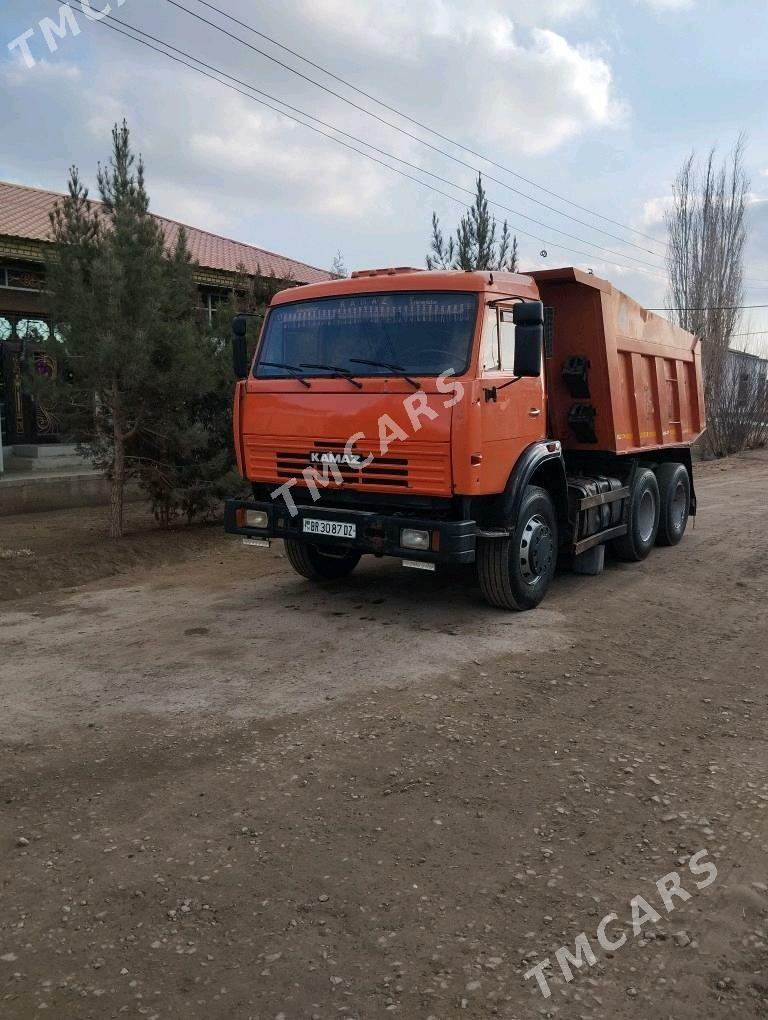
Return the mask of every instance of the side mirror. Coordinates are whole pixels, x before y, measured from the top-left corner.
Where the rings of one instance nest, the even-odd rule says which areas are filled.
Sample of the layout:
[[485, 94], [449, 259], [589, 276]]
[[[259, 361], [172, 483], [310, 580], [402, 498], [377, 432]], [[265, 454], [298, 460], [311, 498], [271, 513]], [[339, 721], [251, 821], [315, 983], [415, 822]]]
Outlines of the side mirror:
[[247, 347], [247, 320], [243, 315], [233, 317], [232, 326], [232, 349], [234, 374], [236, 379], [241, 380], [248, 378], [250, 366]]
[[542, 372], [542, 352], [544, 340], [544, 310], [542, 301], [524, 301], [513, 305], [513, 319], [515, 326], [514, 374], [518, 377], [540, 377]]

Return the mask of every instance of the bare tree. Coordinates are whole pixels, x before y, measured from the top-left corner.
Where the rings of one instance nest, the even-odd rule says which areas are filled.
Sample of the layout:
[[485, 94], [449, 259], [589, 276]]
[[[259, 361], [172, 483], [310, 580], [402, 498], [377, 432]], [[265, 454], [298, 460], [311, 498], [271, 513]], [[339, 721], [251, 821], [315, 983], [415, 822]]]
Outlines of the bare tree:
[[[718, 430], [718, 420], [732, 412], [730, 402], [738, 396], [730, 378], [729, 353], [732, 337], [740, 316], [739, 306], [743, 303], [743, 256], [746, 239], [745, 206], [750, 183], [743, 166], [744, 139], [741, 135], [729, 156], [718, 166], [716, 148], [711, 149], [702, 165], [698, 164], [693, 153], [684, 163], [673, 184], [673, 205], [666, 217], [669, 240], [667, 262], [669, 278], [668, 307], [680, 325], [701, 338], [705, 385], [705, 398], [709, 422], [708, 437], [713, 439]], [[721, 443], [710, 443], [713, 452]]]
[[330, 270], [331, 275], [336, 279], [347, 278], [349, 274], [342, 252], [338, 250], [333, 260]]

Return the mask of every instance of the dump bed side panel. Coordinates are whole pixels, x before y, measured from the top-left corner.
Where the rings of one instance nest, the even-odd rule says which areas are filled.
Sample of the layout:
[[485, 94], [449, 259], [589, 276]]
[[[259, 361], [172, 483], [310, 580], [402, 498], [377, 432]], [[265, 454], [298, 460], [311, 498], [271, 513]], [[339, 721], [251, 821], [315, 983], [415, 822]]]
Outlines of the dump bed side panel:
[[596, 450], [627, 453], [691, 444], [705, 428], [699, 340], [662, 317], [653, 314], [604, 281], [572, 269], [534, 273], [544, 303], [555, 309], [552, 355], [547, 364], [550, 418], [553, 431], [567, 449]]

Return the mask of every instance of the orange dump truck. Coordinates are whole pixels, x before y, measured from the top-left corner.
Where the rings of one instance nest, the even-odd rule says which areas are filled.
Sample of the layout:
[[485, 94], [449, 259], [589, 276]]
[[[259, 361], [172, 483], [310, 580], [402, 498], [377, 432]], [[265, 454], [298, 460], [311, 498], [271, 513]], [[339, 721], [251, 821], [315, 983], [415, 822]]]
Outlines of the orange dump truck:
[[594, 276], [569, 268], [527, 274], [443, 272], [397, 269], [356, 272], [351, 278], [286, 290], [272, 300], [252, 363], [247, 354], [245, 318], [233, 321], [235, 371], [234, 436], [239, 471], [252, 485], [253, 499], [227, 502], [225, 529], [258, 546], [283, 538], [290, 563], [300, 575], [319, 582], [346, 577], [365, 554], [397, 557], [408, 567], [431, 570], [444, 563], [475, 563], [486, 601], [500, 608], [524, 610], [537, 606], [549, 588], [558, 560], [580, 573], [599, 574], [607, 545], [621, 560], [640, 561], [655, 545], [676, 545], [696, 510], [690, 446], [705, 428], [699, 341]]

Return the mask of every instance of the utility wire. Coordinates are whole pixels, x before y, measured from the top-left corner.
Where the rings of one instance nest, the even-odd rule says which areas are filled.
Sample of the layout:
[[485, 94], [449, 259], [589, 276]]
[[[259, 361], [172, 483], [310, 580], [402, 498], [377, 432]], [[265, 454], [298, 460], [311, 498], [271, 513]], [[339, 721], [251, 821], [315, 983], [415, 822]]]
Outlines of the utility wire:
[[[193, 56], [167, 42], [111, 15], [108, 20], [127, 28], [177, 53], [194, 60], [206, 68], [265, 98], [282, 106], [336, 133], [368, 148], [411, 169], [465, 193], [474, 198], [475, 192], [467, 188], [377, 146], [357, 136], [353, 135], [282, 100]], [[650, 269], [655, 272], [659, 272], [659, 267], [634, 256], [612, 250], [529, 216], [504, 204], [488, 198], [489, 204], [513, 215], [518, 216], [546, 229], [550, 229], [568, 238], [595, 248], [600, 254], [591, 258], [609, 255], [635, 262]], [[516, 228], [516, 232], [532, 238], [544, 244], [558, 244]]]
[[768, 304], [756, 304], [752, 305], [713, 306], [691, 307], [684, 307], [680, 308], [676, 307], [671, 308], [649, 308], [648, 311], [662, 311], [666, 312], [671, 311], [675, 312], [684, 311], [703, 311], [726, 310], [737, 310], [760, 309], [768, 308]]
[[[259, 30], [206, 0], [196, 0], [204, 7], [218, 14], [331, 78], [367, 99], [447, 143], [463, 150], [538, 190], [580, 210], [643, 237], [668, 250], [668, 243], [644, 232], [603, 215], [597, 211], [581, 205], [562, 195], [548, 189], [506, 167], [487, 156], [423, 123], [359, 87], [325, 67], [315, 62], [266, 33]], [[555, 213], [612, 238], [658, 258], [665, 257], [631, 241], [597, 227], [537, 199], [487, 174], [487, 179]], [[261, 50], [254, 47], [250, 47], [263, 56], [345, 102], [350, 102], [347, 98], [329, 89]], [[214, 27], [247, 46], [245, 41], [189, 10], [173, 0], [168, 0], [176, 7]], [[363, 109], [366, 114], [399, 131], [403, 129], [379, 117], [370, 111]], [[768, 281], [746, 277], [745, 282], [768, 285]], [[451, 160], [456, 158], [433, 146], [428, 146]], [[407, 136], [427, 145], [423, 140], [407, 132]], [[555, 227], [547, 227], [570, 237], [574, 237]], [[467, 167], [470, 165], [460, 160], [461, 165]], [[358, 104], [350, 104], [361, 110]], [[583, 243], [585, 239], [575, 238]], [[477, 168], [469, 167], [478, 172]]]
[[[467, 210], [471, 207], [453, 195], [448, 194], [424, 181], [409, 174], [345, 142], [340, 139], [305, 122], [272, 105], [264, 100], [243, 91], [229, 83], [234, 82], [260, 95], [264, 96], [295, 112], [363, 145], [387, 157], [470, 195], [474, 193], [460, 185], [427, 171], [415, 164], [410, 163], [355, 136], [351, 135], [292, 106], [277, 98], [233, 77], [220, 69], [208, 64], [196, 57], [170, 44], [112, 16], [106, 19], [101, 19], [98, 23], [110, 28], [114, 31], [171, 59], [236, 92], [246, 98], [250, 99], [299, 124], [349, 149], [413, 182], [457, 203]], [[513, 228], [521, 235], [570, 253], [584, 256], [591, 260], [595, 257], [594, 253], [589, 253], [579, 249], [574, 249], [556, 242], [549, 241], [545, 239], [518, 228]], [[113, 21], [129, 30], [154, 41], [167, 49], [161, 49], [156, 46], [111, 24], [106, 24]], [[621, 258], [631, 259], [641, 264], [650, 265], [623, 253], [615, 253], [607, 249], [601, 249], [596, 243], [577, 239], [610, 254], [618, 254]], [[531, 219], [525, 215], [500, 204], [489, 199], [489, 203], [518, 215]], [[182, 55], [196, 63], [191, 64], [167, 51], [171, 50]], [[743, 306], [733, 306], [734, 309], [741, 308], [764, 308], [768, 305], [747, 305]], [[617, 263], [608, 263], [624, 269], [631, 268]], [[574, 236], [553, 227], [558, 232], [570, 237]], [[649, 310], [667, 311], [666, 307]], [[202, 69], [207, 67], [213, 74], [208, 73]], [[168, 0], [176, 6], [174, 0]], [[222, 80], [224, 77], [230, 81]], [[541, 221], [533, 220], [538, 223]]]
[[[264, 100], [229, 83], [234, 81], [239, 85], [297, 112], [306, 117], [354, 140], [390, 158], [430, 176], [470, 195], [475, 193], [444, 178], [439, 177], [384, 150], [378, 149], [363, 140], [348, 134], [295, 108], [249, 84], [244, 82], [184, 51], [132, 25], [108, 15], [105, 19], [100, 19], [97, 23], [106, 27], [169, 58], [230, 89], [251, 100], [267, 107], [275, 112], [320, 134], [390, 170], [436, 193], [457, 203], [466, 209], [471, 208], [468, 204], [420, 179], [413, 176], [330, 134], [292, 115]], [[594, 253], [572, 248], [546, 239], [514, 227], [515, 232], [549, 246], [585, 257], [591, 261], [600, 256]], [[132, 35], [110, 22], [115, 22], [138, 35]], [[618, 254], [618, 257], [635, 260], [633, 256], [610, 252], [610, 254]], [[609, 263], [623, 269], [633, 268], [616, 262]], [[169, 50], [182, 54], [188, 61], [174, 55]], [[150, 39], [159, 44], [155, 46], [145, 40]], [[160, 45], [166, 47], [166, 49], [159, 49]], [[196, 61], [194, 65], [188, 60]], [[592, 242], [584, 242], [596, 246]], [[140, 38], [136, 36], [142, 36], [147, 38]], [[207, 67], [208, 71], [202, 69]]]
[[[639, 235], [660, 245], [666, 243], [654, 237], [575, 202], [562, 195], [552, 191], [495, 161], [489, 157], [442, 133], [371, 94], [267, 34], [244, 22], [206, 0], [197, 0], [201, 5], [215, 12], [324, 74], [367, 99], [447, 143], [463, 150], [536, 189], [571, 206], [621, 228]], [[633, 244], [633, 242], [617, 237], [592, 224], [587, 223], [513, 188], [506, 184], [501, 185], [532, 201], [590, 228], [604, 233], [627, 244]], [[637, 246], [646, 251], [645, 247]]]
[[[470, 206], [454, 196], [438, 190], [429, 185], [425, 182], [413, 177], [375, 157], [346, 143], [342, 142], [337, 138], [285, 113], [278, 108], [245, 92], [226, 81], [179, 57], [151, 43], [109, 23], [112, 18], [100, 19], [97, 23], [176, 62], [228, 88], [244, 97], [271, 109], [276, 113], [296, 122], [320, 134], [325, 136], [379, 164], [457, 203], [468, 210]], [[214, 68], [215, 73], [228, 77], [224, 72]], [[144, 35], [140, 30], [128, 25], [134, 31]], [[190, 60], [198, 61], [196, 57], [190, 55]], [[57, 4], [59, 0], [52, 0]], [[211, 65], [202, 64], [206, 67]]]
[[[366, 115], [374, 119], [387, 127], [396, 131], [452, 161], [476, 173], [480, 172], [478, 167], [427, 141], [418, 135], [411, 132], [392, 122], [316, 80], [249, 42], [236, 34], [229, 31], [220, 25], [191, 10], [175, 0], [165, 0], [172, 6], [216, 30], [284, 69]], [[519, 195], [559, 215], [570, 219], [588, 229], [597, 231], [618, 241], [636, 248], [645, 253], [661, 259], [663, 256], [643, 246], [619, 236], [562, 211], [546, 203], [532, 197], [491, 175], [486, 173], [484, 176], [490, 181]], [[485, 160], [495, 166], [501, 166], [458, 142], [454, 141], [423, 125], [384, 103], [365, 93], [317, 65], [311, 64], [316, 67], [362, 94], [407, 120], [411, 121], [423, 129], [446, 140], [451, 144], [464, 149], [473, 155]], [[268, 37], [211, 4], [205, 2], [205, 6], [260, 36], [269, 39]], [[637, 232], [659, 244], [664, 244], [653, 237], [638, 231]], [[275, 41], [275, 45], [288, 49]], [[617, 222], [604, 217], [600, 217], [611, 222]], [[509, 173], [513, 173], [503, 167], [499, 167]], [[300, 59], [305, 59], [298, 54], [294, 54]], [[585, 239], [579, 238], [583, 244]], [[623, 229], [633, 229], [625, 227]]]

